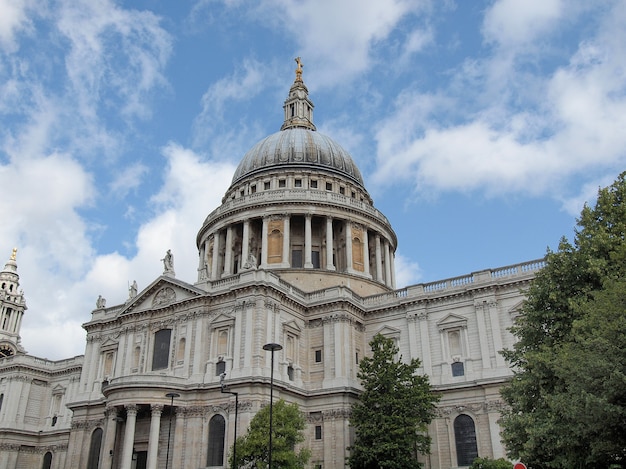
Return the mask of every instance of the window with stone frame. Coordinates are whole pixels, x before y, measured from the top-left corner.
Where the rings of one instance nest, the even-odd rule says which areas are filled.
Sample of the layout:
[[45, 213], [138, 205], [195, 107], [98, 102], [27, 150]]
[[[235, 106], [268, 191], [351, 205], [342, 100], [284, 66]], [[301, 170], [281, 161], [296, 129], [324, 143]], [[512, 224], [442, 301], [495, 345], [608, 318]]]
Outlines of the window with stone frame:
[[283, 338], [285, 346], [284, 349], [284, 357], [287, 364], [287, 372], [289, 380], [292, 381], [296, 380], [295, 371], [299, 364], [299, 343], [301, 331], [296, 322], [292, 321], [287, 323], [283, 324]]
[[455, 443], [457, 458], [457, 466], [470, 466], [475, 458], [478, 457], [476, 434], [475, 425], [473, 420], [469, 415], [461, 414], [455, 418], [453, 426], [454, 427]]
[[207, 467], [223, 467], [224, 461], [225, 431], [225, 420], [223, 416], [219, 414], [215, 414], [209, 421], [209, 436], [207, 458]]
[[464, 361], [467, 357], [467, 339], [466, 335], [467, 329], [467, 319], [463, 317], [451, 314], [439, 321], [438, 326], [441, 336], [441, 343], [443, 347], [443, 354], [444, 358], [450, 365], [450, 372], [452, 377], [460, 377], [465, 375], [465, 366]]
[[172, 329], [161, 329], [154, 334], [154, 342], [152, 366], [152, 370], [154, 371], [168, 368], [169, 364], [169, 360], [171, 337]]
[[102, 428], [96, 428], [93, 432], [91, 436], [90, 447], [88, 455], [87, 464], [87, 469], [98, 469], [100, 460], [100, 455], [102, 443], [103, 432]]
[[211, 341], [210, 360], [215, 364], [215, 376], [219, 376], [221, 373], [226, 372], [227, 364], [228, 360], [232, 358], [232, 337], [234, 325], [234, 318], [223, 315], [216, 319], [211, 328]]

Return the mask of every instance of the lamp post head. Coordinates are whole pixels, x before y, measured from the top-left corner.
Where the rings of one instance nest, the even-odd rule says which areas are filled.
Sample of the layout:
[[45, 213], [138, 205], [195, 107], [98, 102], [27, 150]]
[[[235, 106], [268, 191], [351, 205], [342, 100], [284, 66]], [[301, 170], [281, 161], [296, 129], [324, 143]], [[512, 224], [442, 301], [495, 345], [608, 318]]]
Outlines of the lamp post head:
[[180, 394], [172, 392], [165, 394], [165, 397], [167, 397], [172, 399], [180, 397]]
[[283, 348], [280, 344], [274, 343], [268, 343], [263, 346], [263, 350], [268, 351], [273, 351], [271, 352], [283, 350], [281, 349]]

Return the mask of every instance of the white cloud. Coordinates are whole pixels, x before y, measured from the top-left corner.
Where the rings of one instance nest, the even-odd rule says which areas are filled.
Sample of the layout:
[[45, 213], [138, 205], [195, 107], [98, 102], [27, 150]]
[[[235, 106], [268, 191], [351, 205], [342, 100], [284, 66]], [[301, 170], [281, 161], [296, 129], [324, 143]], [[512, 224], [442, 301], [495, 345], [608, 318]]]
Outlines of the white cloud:
[[68, 76], [77, 95], [79, 111], [84, 118], [92, 118], [105, 89], [115, 93], [122, 115], [146, 117], [151, 112], [144, 102], [145, 95], [155, 87], [164, 85], [168, 82], [163, 75], [163, 69], [171, 53], [172, 40], [169, 34], [161, 27], [159, 18], [149, 11], [122, 10], [109, 0], [100, 2], [68, 0], [61, 2], [58, 21], [58, 29], [70, 42], [69, 51], [65, 59]]
[[[478, 100], [468, 105], [461, 89], [440, 90], [439, 94], [404, 93], [398, 99], [393, 114], [377, 126], [378, 159], [379, 169], [373, 180], [383, 185], [403, 179], [411, 182], [421, 191], [481, 191], [490, 195], [512, 193], [551, 196], [561, 200], [571, 177], [597, 177], [602, 174], [614, 173], [626, 163], [626, 97], [623, 92], [626, 81], [626, 53], [621, 45], [626, 41], [623, 25], [626, 20], [626, 7], [616, 7], [599, 18], [596, 36], [582, 42], [567, 64], [546, 75], [534, 74], [531, 78], [533, 94], [515, 94], [527, 78], [527, 74], [518, 75], [515, 64], [508, 70], [495, 65], [505, 59], [496, 54], [488, 60], [474, 63], [483, 69], [473, 77], [486, 87], [485, 95], [493, 94], [500, 83], [507, 83], [513, 94], [494, 100]], [[493, 69], [499, 69], [505, 73], [492, 85]], [[530, 33], [523, 36], [528, 39], [533, 38]]]
[[[372, 49], [378, 42], [386, 39], [406, 15], [420, 11], [430, 2], [424, 1], [390, 0], [380, 0], [373, 2], [365, 2], [358, 0], [307, 0], [303, 1], [291, 0], [274, 0], [265, 4], [266, 14], [265, 19], [273, 22], [278, 21], [278, 27], [286, 29], [290, 33], [297, 48], [297, 54], [302, 56], [307, 76], [312, 77], [309, 81], [317, 86], [335, 85], [367, 70], [372, 64]], [[306, 68], [307, 64], [316, 64], [309, 69]], [[414, 41], [412, 48], [417, 45]]]
[[396, 253], [394, 260], [396, 279], [396, 288], [402, 288], [409, 285], [413, 285], [419, 282], [422, 278], [422, 273], [418, 263], [415, 262], [397, 252]]
[[9, 52], [14, 52], [18, 47], [15, 37], [16, 34], [24, 30], [29, 31], [32, 27], [32, 23], [28, 16], [31, 11], [41, 7], [34, 1], [23, 0], [19, 1], [13, 0], [0, 0], [0, 28], [0, 47]]
[[137, 162], [132, 164], [120, 171], [116, 172], [114, 180], [110, 183], [109, 188], [110, 193], [114, 196], [121, 199], [126, 197], [127, 194], [141, 185], [143, 176], [147, 174], [149, 170], [148, 167], [143, 164]]
[[487, 40], [495, 42], [504, 47], [516, 47], [529, 43], [547, 31], [554, 30], [553, 26], [559, 21], [562, 16], [569, 8], [563, 0], [498, 0], [486, 11], [483, 27], [483, 34]]
[[[84, 335], [78, 325], [88, 321], [98, 295], [103, 295], [109, 307], [124, 302], [128, 297], [128, 283], [137, 280], [140, 291], [163, 272], [161, 260], [167, 249], [171, 249], [175, 257], [175, 269], [178, 277], [193, 284], [197, 277], [198, 253], [195, 247], [195, 237], [206, 216], [221, 203], [221, 199], [230, 182], [234, 167], [228, 164], [203, 161], [199, 155], [172, 142], [162, 150], [166, 163], [163, 176], [164, 183], [152, 199], [154, 216], [140, 227], [135, 240], [136, 254], [130, 259], [115, 252], [97, 255], [84, 243], [83, 249], [70, 234], [47, 236], [55, 245], [46, 244], [47, 239], [24, 237], [18, 255], [18, 266], [29, 309], [26, 313], [22, 330], [23, 346], [32, 354], [56, 359], [84, 353]], [[74, 229], [77, 236], [84, 236], [85, 227], [76, 214], [61, 214], [67, 230]], [[41, 260], [41, 256], [51, 255], [50, 249], [55, 249], [58, 263], [80, 263], [80, 269], [59, 268]], [[63, 333], [67, 340], [62, 347], [57, 347], [58, 333]], [[23, 225], [23, 220], [16, 220], [16, 225], [25, 230], [30, 229], [29, 225]], [[58, 166], [58, 172], [67, 172], [68, 166]], [[27, 197], [28, 202], [35, 206], [36, 199]], [[46, 206], [40, 203], [40, 211], [46, 211]], [[69, 173], [66, 178], [74, 178], [76, 174]], [[29, 296], [29, 291], [36, 291], [36, 295]], [[27, 215], [37, 213], [31, 208]], [[8, 256], [11, 248], [5, 244]], [[58, 202], [60, 206], [72, 204]], [[78, 271], [81, 275], [70, 275]]]

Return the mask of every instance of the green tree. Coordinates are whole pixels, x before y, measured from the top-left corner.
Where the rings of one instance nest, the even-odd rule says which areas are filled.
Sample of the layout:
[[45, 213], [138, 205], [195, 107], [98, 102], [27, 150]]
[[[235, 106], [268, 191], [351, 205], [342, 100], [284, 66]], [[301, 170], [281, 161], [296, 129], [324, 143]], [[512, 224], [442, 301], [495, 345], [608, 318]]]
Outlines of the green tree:
[[[283, 469], [297, 469], [304, 468], [310, 457], [310, 452], [307, 447], [296, 451], [296, 445], [305, 441], [303, 431], [306, 425], [305, 420], [296, 403], [288, 404], [282, 399], [273, 404], [273, 410], [272, 467]], [[244, 436], [237, 438], [237, 454], [236, 467], [255, 468], [260, 469], [268, 467], [269, 455], [269, 405], [262, 408], [252, 419], [248, 431]], [[232, 448], [228, 466], [232, 466]]]
[[469, 469], [513, 469], [513, 464], [509, 461], [503, 458], [500, 458], [495, 460], [487, 458], [476, 458], [472, 463]]
[[350, 422], [355, 431], [355, 443], [350, 447], [349, 466], [354, 469], [366, 469], [385, 468], [396, 469], [417, 468], [422, 466], [417, 461], [417, 453], [428, 454], [430, 450], [430, 437], [426, 434], [427, 426], [435, 416], [435, 405], [440, 397], [432, 392], [428, 377], [416, 373], [421, 364], [417, 358], [406, 364], [397, 358], [398, 350], [393, 340], [377, 334], [370, 343], [373, 353], [372, 358], [365, 358], [361, 361], [358, 376], [365, 390], [352, 407]]
[[518, 341], [513, 349], [504, 352], [505, 357], [514, 368], [514, 377], [501, 393], [509, 408], [502, 416], [503, 438], [510, 456], [519, 458], [534, 468], [601, 468], [626, 466], [626, 413], [626, 332], [625, 328], [626, 264], [626, 173], [622, 173], [612, 185], [599, 191], [595, 207], [585, 206], [578, 221], [574, 245], [563, 239], [557, 252], [548, 252], [545, 267], [538, 274], [530, 289], [520, 317], [512, 331]]

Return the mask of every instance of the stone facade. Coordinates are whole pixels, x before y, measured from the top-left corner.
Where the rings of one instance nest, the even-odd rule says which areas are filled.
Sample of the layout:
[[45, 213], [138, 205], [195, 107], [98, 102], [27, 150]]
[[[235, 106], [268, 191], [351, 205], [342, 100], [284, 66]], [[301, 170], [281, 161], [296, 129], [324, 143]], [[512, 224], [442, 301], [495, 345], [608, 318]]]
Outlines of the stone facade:
[[[299, 68], [284, 105], [285, 119], [281, 130], [258, 143], [245, 155], [220, 206], [207, 216], [196, 238], [199, 255], [197, 282], [190, 284], [176, 279], [171, 252], [164, 259], [164, 273], [141, 291], [132, 290], [128, 302], [107, 308], [101, 300], [84, 327], [87, 337], [84, 356], [54, 362], [31, 357], [18, 348], [19, 322], [0, 337], [12, 351], [0, 364], [0, 467], [154, 469], [158, 467], [187, 468], [227, 467], [227, 453], [235, 438], [235, 420], [241, 436], [257, 411], [270, 402], [271, 353], [263, 349], [264, 344], [279, 343], [283, 348], [275, 353], [273, 397], [297, 403], [308, 421], [305, 444], [312, 450], [310, 468], [343, 468], [353, 434], [349, 425], [350, 407], [359, 394], [358, 361], [369, 353], [368, 343], [376, 333], [395, 339], [404, 360], [419, 358], [436, 391], [442, 394], [437, 417], [429, 429], [433, 441], [431, 454], [421, 457], [427, 468], [464, 467], [471, 456], [504, 457], [497, 423], [502, 405], [498, 389], [512, 374], [498, 351], [513, 345], [509, 331], [523, 300], [523, 291], [543, 264], [541, 260], [400, 289], [395, 288], [394, 255], [398, 240], [387, 218], [375, 208], [356, 166], [346, 151], [328, 137], [318, 134], [313, 123], [313, 108]], [[17, 290], [15, 255], [4, 269]], [[11, 310], [25, 312], [23, 296], [19, 307]]]

